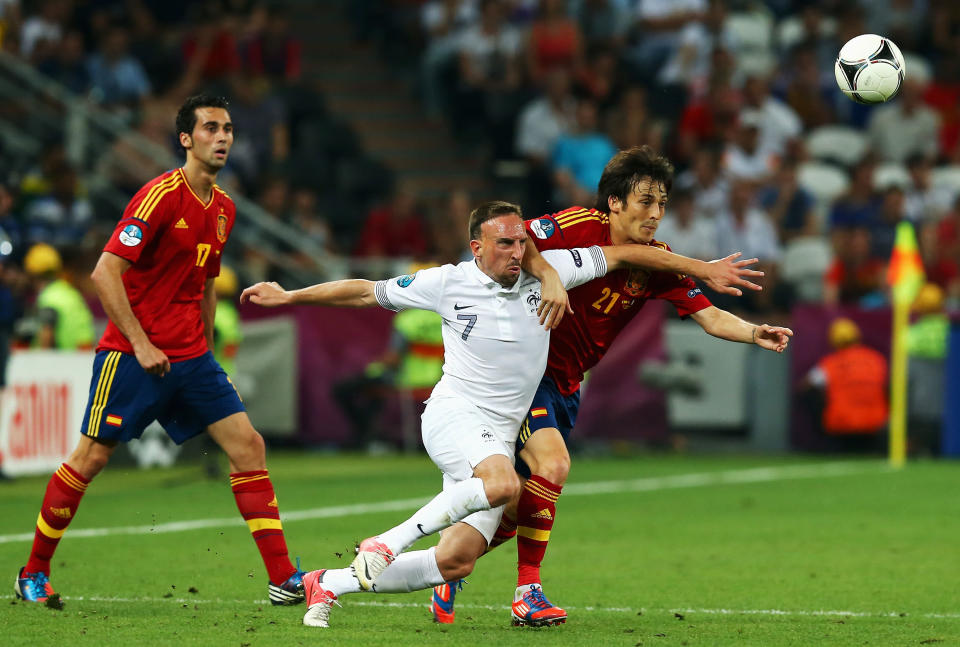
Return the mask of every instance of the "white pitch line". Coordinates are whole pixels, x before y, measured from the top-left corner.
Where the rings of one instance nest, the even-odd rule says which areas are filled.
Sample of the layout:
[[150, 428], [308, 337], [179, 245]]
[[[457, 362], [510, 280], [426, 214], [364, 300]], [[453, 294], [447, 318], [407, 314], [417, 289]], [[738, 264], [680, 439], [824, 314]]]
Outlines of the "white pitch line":
[[[647, 478], [570, 484], [565, 486], [564, 493], [567, 497], [629, 492], [649, 492], [661, 490], [719, 485], [754, 483], [796, 479], [831, 477], [890, 470], [885, 463], [871, 462], [836, 462], [820, 464], [780, 466], [686, 474]], [[70, 529], [69, 534], [70, 539], [121, 535], [137, 535], [181, 532], [209, 528], [216, 528], [245, 525], [239, 516], [226, 518], [203, 519], [148, 525], [79, 529]], [[328, 518], [417, 509], [427, 502], [430, 498], [410, 498], [398, 500], [325, 507], [281, 513], [282, 522]], [[0, 535], [0, 544], [32, 541], [35, 534], [31, 532]]]
[[[725, 615], [745, 615], [803, 617], [915, 618], [934, 619], [960, 619], [960, 613], [929, 613], [915, 614], [900, 612], [878, 612], [839, 610], [732, 609], [726, 608], [644, 608], [587, 606], [583, 607], [564, 605], [565, 609], [576, 612], [597, 613], [643, 613]], [[63, 599], [67, 601], [102, 602], [109, 603], [140, 603], [215, 604], [264, 605], [269, 604], [268, 600], [214, 599], [171, 597], [137, 597], [133, 598], [102, 596], [70, 596]], [[429, 608], [427, 602], [393, 602], [357, 601], [349, 600], [348, 606], [395, 608]], [[457, 609], [475, 609], [497, 611], [508, 611], [512, 608], [507, 605], [488, 605], [469, 603], [457, 603]]]

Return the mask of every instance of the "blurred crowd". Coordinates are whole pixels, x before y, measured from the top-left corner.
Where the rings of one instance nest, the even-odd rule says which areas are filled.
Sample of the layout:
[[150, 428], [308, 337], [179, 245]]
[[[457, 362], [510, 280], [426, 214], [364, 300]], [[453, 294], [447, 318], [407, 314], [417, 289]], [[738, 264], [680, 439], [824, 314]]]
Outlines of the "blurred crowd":
[[[960, 301], [960, 80], [955, 53], [960, 42], [960, 6], [948, 0], [821, 1], [757, 0], [353, 0], [332, 3], [353, 21], [358, 46], [374, 46], [422, 105], [424, 115], [446, 125], [467, 157], [485, 159], [493, 193], [512, 191], [530, 216], [590, 203], [604, 164], [617, 149], [646, 143], [669, 156], [678, 170], [665, 220], [657, 236], [681, 253], [709, 260], [736, 251], [761, 258], [767, 290], [723, 306], [758, 313], [785, 313], [798, 302], [874, 306], [887, 304], [884, 273], [899, 220], [915, 223], [929, 279], [944, 290], [949, 308]], [[0, 160], [0, 255], [7, 273], [17, 273], [31, 243], [50, 243], [72, 258], [93, 258], [118, 214], [95, 207], [84, 181], [93, 173], [106, 178], [126, 196], [165, 169], [142, 143], [146, 139], [180, 156], [172, 124], [176, 108], [186, 95], [203, 89], [228, 96], [238, 138], [220, 182], [229, 192], [251, 198], [322, 250], [323, 259], [285, 250], [306, 269], [339, 257], [374, 262], [382, 258], [430, 262], [452, 262], [465, 258], [464, 225], [472, 203], [489, 195], [428, 194], [380, 164], [348, 125], [349, 115], [332, 116], [309, 71], [323, 67], [322, 57], [312, 61], [308, 18], [319, 19], [312, 4], [235, 0], [7, 0], [0, 2], [0, 46], [83, 99], [122, 118], [131, 130], [117, 135], [94, 169], [71, 167], [62, 137], [49, 139], [35, 160]], [[906, 79], [898, 98], [886, 105], [863, 107], [837, 91], [832, 65], [841, 45], [853, 35], [871, 32], [891, 37], [906, 55]], [[270, 263], [249, 247], [240, 260], [241, 281], [271, 277]]]
[[[887, 303], [884, 275], [897, 221], [907, 219], [917, 227], [928, 277], [944, 289], [953, 307], [960, 301], [960, 72], [955, 54], [960, 43], [960, 6], [948, 0], [913, 0], [793, 2], [789, 0], [398, 0], [351, 3], [358, 22], [376, 15], [381, 49], [394, 55], [402, 38], [418, 77], [417, 90], [427, 111], [444, 119], [468, 149], [491, 160], [521, 160], [527, 215], [560, 210], [571, 204], [590, 204], [602, 167], [615, 150], [645, 143], [667, 154], [678, 168], [674, 190], [658, 236], [679, 252], [710, 260], [736, 250], [761, 258], [768, 290], [738, 307], [751, 311], [784, 311], [798, 302], [876, 306]], [[884, 34], [894, 40], [906, 56], [906, 78], [899, 96], [887, 105], [867, 106], [851, 102], [836, 87], [833, 62], [843, 42], [862, 33]]]

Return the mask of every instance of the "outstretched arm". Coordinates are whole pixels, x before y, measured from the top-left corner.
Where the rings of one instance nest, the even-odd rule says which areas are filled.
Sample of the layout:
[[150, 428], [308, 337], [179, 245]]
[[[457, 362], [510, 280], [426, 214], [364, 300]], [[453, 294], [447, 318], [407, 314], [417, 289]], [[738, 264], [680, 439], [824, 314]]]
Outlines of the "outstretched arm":
[[662, 271], [687, 275], [701, 280], [711, 289], [717, 292], [741, 296], [742, 292], [739, 287], [760, 291], [763, 288], [747, 279], [765, 276], [762, 271], [752, 270], [747, 267], [758, 262], [757, 258], [742, 260], [737, 260], [742, 254], [738, 252], [721, 259], [707, 262], [679, 255], [651, 245], [631, 244], [603, 247], [609, 271], [634, 266], [656, 271]]
[[368, 307], [378, 305], [375, 295], [375, 282], [359, 279], [348, 279], [318, 284], [298, 290], [286, 291], [276, 282], [261, 282], [247, 288], [241, 293], [240, 303], [249, 302], [266, 307], [276, 307], [284, 305], [316, 305], [350, 307]]
[[538, 314], [540, 318], [540, 323], [549, 329], [557, 328], [565, 312], [573, 312], [567, 293], [557, 271], [545, 260], [540, 252], [532, 242], [527, 242], [521, 262], [522, 269], [541, 281], [541, 301], [538, 307]]
[[763, 348], [783, 353], [793, 333], [789, 328], [772, 326], [765, 324], [752, 324], [726, 311], [713, 306], [711, 306], [690, 315], [709, 335], [728, 340], [744, 343], [754, 343]]

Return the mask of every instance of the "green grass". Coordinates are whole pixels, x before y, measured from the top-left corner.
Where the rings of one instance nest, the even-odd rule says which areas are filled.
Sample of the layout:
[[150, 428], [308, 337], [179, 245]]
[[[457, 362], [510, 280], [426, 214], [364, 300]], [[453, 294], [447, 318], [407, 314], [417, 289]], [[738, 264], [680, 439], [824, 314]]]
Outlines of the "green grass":
[[[699, 485], [668, 479], [680, 475], [825, 463], [825, 458], [650, 456], [640, 458], [575, 460], [569, 494], [563, 497], [543, 573], [547, 594], [570, 613], [566, 626], [523, 630], [509, 625], [516, 555], [513, 543], [482, 559], [458, 601], [458, 622], [452, 626], [432, 625], [425, 609], [427, 594], [345, 596], [327, 631], [300, 625], [303, 607], [275, 608], [266, 603], [265, 574], [248, 532], [238, 521], [228, 484], [203, 480], [199, 466], [145, 472], [111, 466], [92, 485], [54, 560], [53, 583], [67, 601], [63, 611], [14, 602], [8, 579], [8, 602], [0, 604], [4, 644], [17, 645], [391, 645], [621, 645], [960, 645], [960, 503], [956, 463], [916, 462], [897, 472], [886, 471], [880, 462], [861, 462], [847, 475]], [[270, 469], [283, 512], [430, 496], [439, 488], [440, 475], [426, 457], [374, 458], [286, 453], [270, 455]], [[353, 542], [398, 523], [408, 512], [392, 511], [285, 522], [288, 544], [309, 568], [346, 566]], [[32, 532], [46, 477], [0, 483], [0, 536]], [[186, 531], [71, 538], [79, 529], [148, 526], [208, 518], [232, 520], [230, 524]], [[597, 494], [578, 493], [575, 487], [594, 482], [666, 477], [643, 491]], [[30, 542], [0, 540], [0, 559], [10, 579], [26, 558]]]

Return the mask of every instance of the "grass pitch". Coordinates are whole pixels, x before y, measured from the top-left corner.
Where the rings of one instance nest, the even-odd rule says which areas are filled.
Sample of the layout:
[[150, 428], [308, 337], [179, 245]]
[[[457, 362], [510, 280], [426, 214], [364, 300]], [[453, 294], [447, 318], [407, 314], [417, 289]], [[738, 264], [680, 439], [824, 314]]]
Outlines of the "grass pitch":
[[[543, 575], [547, 596], [570, 612], [567, 625], [543, 629], [511, 628], [509, 609], [515, 581], [515, 546], [511, 543], [483, 558], [458, 599], [456, 625], [434, 626], [426, 610], [427, 594], [344, 596], [328, 630], [302, 627], [303, 607], [271, 607], [266, 599], [266, 578], [253, 543], [237, 512], [226, 480], [207, 481], [195, 465], [148, 472], [110, 466], [91, 486], [54, 559], [52, 581], [66, 601], [62, 611], [13, 601], [12, 582], [25, 559], [47, 476], [1, 483], [0, 559], [9, 580], [0, 618], [5, 645], [229, 645], [233, 647], [291, 645], [578, 645], [662, 646], [685, 645], [960, 645], [960, 503], [956, 462], [920, 462], [892, 472], [876, 461], [834, 463], [825, 458], [758, 458], [649, 456], [629, 459], [577, 459], [560, 505]], [[440, 487], [440, 475], [426, 457], [368, 457], [275, 453], [268, 459], [290, 549], [309, 568], [346, 566], [354, 542], [395, 524]]]

